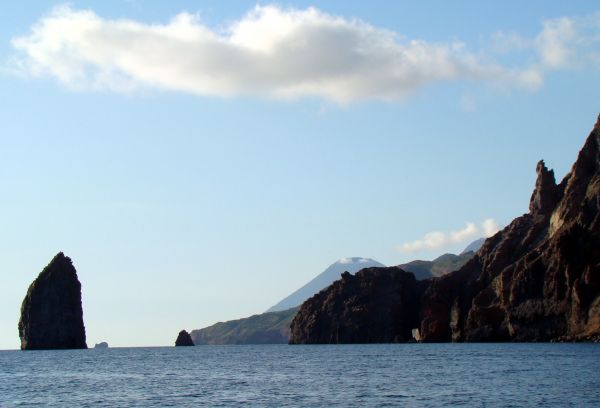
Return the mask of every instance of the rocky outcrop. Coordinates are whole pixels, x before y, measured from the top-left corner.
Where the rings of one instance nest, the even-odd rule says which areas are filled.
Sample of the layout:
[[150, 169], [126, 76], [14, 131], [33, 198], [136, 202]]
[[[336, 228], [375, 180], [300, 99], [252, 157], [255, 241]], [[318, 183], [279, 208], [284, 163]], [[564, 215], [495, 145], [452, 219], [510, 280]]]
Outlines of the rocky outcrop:
[[175, 342], [175, 346], [193, 346], [195, 345], [190, 335], [186, 330], [181, 330], [183, 331], [180, 331], [177, 338]]
[[538, 162], [536, 169], [537, 177], [534, 191], [531, 197], [529, 209], [531, 214], [538, 214], [541, 216], [545, 216], [552, 213], [562, 195], [562, 191], [561, 187], [556, 185], [554, 170], [548, 170], [543, 160]]
[[29, 287], [22, 304], [20, 320], [18, 326], [22, 350], [51, 349], [87, 349], [81, 298], [81, 286], [71, 260], [61, 252], [54, 257]]
[[96, 343], [94, 347], [96, 349], [104, 349], [109, 348], [109, 346], [107, 342], [99, 342], [101, 343]]
[[412, 339], [412, 329], [418, 326], [419, 283], [412, 274], [404, 271], [397, 267], [363, 269], [354, 275], [344, 271], [340, 280], [335, 282], [327, 289], [313, 296], [302, 305], [291, 325], [291, 344], [327, 343], [362, 343], [405, 342]]
[[[340, 290], [340, 281], [303, 304], [292, 326], [292, 343], [323, 342], [353, 342], [355, 337], [331, 336], [337, 331], [351, 330], [358, 339], [361, 333], [371, 332], [371, 323], [360, 316], [376, 316], [384, 327], [378, 329], [383, 334], [370, 339], [380, 342], [392, 341], [387, 333], [395, 331], [392, 326], [398, 324], [392, 315], [378, 316], [386, 311], [363, 302], [363, 308], [341, 307], [336, 305], [355, 302], [371, 293], [378, 293], [388, 299], [378, 299], [379, 303], [389, 303], [395, 316], [400, 316], [402, 322], [416, 324], [421, 342], [466, 341], [592, 341], [600, 337], [600, 118], [583, 146], [570, 173], [557, 186], [552, 170], [548, 170], [542, 160], [537, 166], [537, 179], [530, 203], [529, 213], [517, 218], [505, 228], [487, 240], [474, 257], [458, 270], [447, 275], [422, 281], [417, 286], [405, 281], [388, 292], [380, 286], [399, 272], [390, 268], [378, 268], [381, 281], [370, 281], [357, 274], [356, 290], [350, 294]], [[408, 290], [418, 301], [405, 305], [398, 301], [398, 292], [406, 294]], [[396, 339], [406, 340], [405, 336]]]
[[538, 164], [536, 185], [530, 203], [530, 212], [516, 219], [503, 230], [488, 240], [473, 259], [457, 272], [432, 281], [423, 295], [421, 333], [423, 341], [539, 341], [591, 339], [600, 334], [600, 131], [597, 124], [585, 143], [571, 172], [556, 186], [553, 172], [546, 169], [543, 161]]

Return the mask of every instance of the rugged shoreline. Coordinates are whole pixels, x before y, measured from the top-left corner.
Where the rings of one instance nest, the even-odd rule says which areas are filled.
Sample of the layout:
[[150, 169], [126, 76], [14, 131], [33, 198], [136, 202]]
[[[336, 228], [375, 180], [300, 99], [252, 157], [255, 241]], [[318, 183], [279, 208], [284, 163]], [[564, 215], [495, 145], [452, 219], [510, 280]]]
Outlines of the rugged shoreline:
[[571, 172], [557, 185], [553, 174], [541, 160], [536, 166], [537, 180], [530, 202], [529, 212], [517, 218], [501, 231], [487, 240], [477, 254], [460, 269], [442, 277], [432, 278], [413, 284], [409, 278], [398, 280], [398, 275], [406, 273], [397, 267], [364, 269], [353, 276], [346, 276], [304, 303], [292, 323], [290, 344], [378, 342], [403, 342], [416, 340], [406, 334], [418, 328], [419, 342], [541, 342], [578, 340], [594, 342], [600, 340], [600, 117], [581, 150]]

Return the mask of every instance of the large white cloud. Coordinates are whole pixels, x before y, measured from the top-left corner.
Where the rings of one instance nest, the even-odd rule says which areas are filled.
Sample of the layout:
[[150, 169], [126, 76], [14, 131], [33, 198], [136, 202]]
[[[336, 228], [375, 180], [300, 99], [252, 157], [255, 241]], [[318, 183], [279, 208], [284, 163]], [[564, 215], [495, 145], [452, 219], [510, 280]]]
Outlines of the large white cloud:
[[423, 238], [399, 245], [398, 248], [401, 252], [410, 253], [431, 250], [440, 250], [455, 245], [467, 243], [478, 237], [489, 237], [495, 234], [499, 230], [499, 226], [495, 220], [490, 218], [483, 221], [480, 227], [473, 223], [467, 223], [463, 229], [447, 232], [436, 231], [425, 234]]
[[[166, 24], [148, 24], [125, 19], [117, 20], [104, 19], [90, 10], [74, 10], [66, 5], [55, 9], [32, 26], [29, 34], [12, 40], [16, 52], [14, 66], [22, 73], [35, 76], [51, 76], [72, 89], [106, 89], [123, 93], [145, 88], [173, 90], [203, 95], [223, 96], [254, 95], [272, 98], [291, 98], [314, 96], [342, 103], [365, 99], [399, 100], [417, 89], [433, 82], [463, 80], [484, 82], [502, 86], [538, 88], [543, 80], [540, 70], [532, 69], [514, 69], [483, 60], [459, 42], [437, 43], [402, 38], [397, 33], [370, 25], [364, 22], [330, 15], [313, 8], [301, 10], [285, 9], [275, 6], [258, 6], [223, 30], [213, 29], [202, 23], [197, 16], [182, 12]], [[561, 59], [560, 55], [547, 54], [549, 59]]]

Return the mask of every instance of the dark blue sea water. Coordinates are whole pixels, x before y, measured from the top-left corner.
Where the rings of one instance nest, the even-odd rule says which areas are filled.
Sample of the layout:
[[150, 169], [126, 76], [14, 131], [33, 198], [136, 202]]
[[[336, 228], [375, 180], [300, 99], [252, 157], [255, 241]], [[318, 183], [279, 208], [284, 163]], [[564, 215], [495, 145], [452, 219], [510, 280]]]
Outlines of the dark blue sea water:
[[0, 406], [129, 406], [152, 407], [181, 406], [257, 406], [286, 407], [290, 406], [421, 407], [463, 406], [474, 407], [600, 407], [600, 344], [403, 344], [399, 345], [289, 346], [283, 345], [243, 346], [204, 346], [185, 348], [119, 348], [103, 350], [0, 352]]

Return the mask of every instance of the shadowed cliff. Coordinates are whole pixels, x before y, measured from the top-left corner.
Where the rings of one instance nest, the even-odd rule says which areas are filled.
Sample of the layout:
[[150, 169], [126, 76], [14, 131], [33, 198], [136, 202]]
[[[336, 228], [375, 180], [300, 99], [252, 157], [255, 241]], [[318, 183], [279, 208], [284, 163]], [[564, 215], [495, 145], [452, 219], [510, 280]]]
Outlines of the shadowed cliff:
[[[537, 180], [530, 202], [529, 213], [517, 218], [501, 231], [487, 240], [477, 254], [460, 269], [444, 276], [425, 280], [414, 286], [410, 280], [398, 281], [398, 286], [386, 291], [378, 285], [387, 285], [401, 273], [395, 268], [370, 268], [381, 277], [377, 281], [358, 273], [354, 285], [356, 291], [340, 290], [340, 280], [303, 304], [293, 322], [291, 343], [308, 343], [363, 342], [362, 332], [388, 333], [391, 325], [399, 325], [389, 311], [401, 317], [404, 326], [409, 322], [420, 329], [420, 340], [427, 342], [466, 341], [535, 341], [600, 340], [600, 117], [581, 150], [571, 172], [557, 185], [553, 174], [541, 160], [537, 165]], [[369, 337], [369, 342], [405, 341], [406, 326], [396, 329], [401, 336], [393, 339], [386, 334], [376, 338]], [[371, 293], [386, 297], [378, 300], [378, 304], [387, 303], [386, 308], [374, 306], [368, 301], [356, 302]], [[336, 333], [352, 331], [355, 335], [339, 337]], [[408, 298], [418, 300], [406, 302]]]
[[22, 350], [45, 349], [83, 349], [87, 348], [81, 298], [81, 286], [71, 260], [61, 252], [52, 259], [30, 286], [22, 303], [20, 320], [18, 326]]

